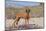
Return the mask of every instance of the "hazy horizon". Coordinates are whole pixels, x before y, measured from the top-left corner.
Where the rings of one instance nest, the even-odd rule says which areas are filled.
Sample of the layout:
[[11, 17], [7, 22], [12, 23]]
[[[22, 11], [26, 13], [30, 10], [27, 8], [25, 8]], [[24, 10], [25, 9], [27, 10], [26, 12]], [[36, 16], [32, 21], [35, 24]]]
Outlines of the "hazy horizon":
[[10, 6], [14, 6], [12, 7], [17, 6], [37, 6], [41, 4], [37, 2], [32, 2], [22, 1], [18, 1], [10, 0], [6, 0], [5, 4], [6, 2], [6, 7]]

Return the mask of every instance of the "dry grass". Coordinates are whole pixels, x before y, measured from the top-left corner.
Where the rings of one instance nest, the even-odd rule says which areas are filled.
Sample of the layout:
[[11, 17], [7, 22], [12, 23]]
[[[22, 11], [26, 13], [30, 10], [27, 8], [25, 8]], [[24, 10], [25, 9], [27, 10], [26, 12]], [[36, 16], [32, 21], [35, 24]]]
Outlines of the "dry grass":
[[[43, 25], [43, 17], [40, 17], [40, 18], [31, 18], [29, 19], [29, 24], [32, 24], [32, 27], [33, 29], [36, 29], [36, 28], [43, 28], [44, 25]], [[12, 24], [15, 20], [12, 19], [6, 19], [6, 27], [8, 28], [9, 27], [9, 28], [12, 27]], [[18, 25], [24, 25], [25, 24], [25, 20], [21, 18], [18, 24]], [[35, 24], [34, 26], [33, 24]], [[31, 27], [31, 26], [30, 27]], [[21, 28], [21, 27], [20, 28]], [[34, 27], [34, 28], [33, 27]]]

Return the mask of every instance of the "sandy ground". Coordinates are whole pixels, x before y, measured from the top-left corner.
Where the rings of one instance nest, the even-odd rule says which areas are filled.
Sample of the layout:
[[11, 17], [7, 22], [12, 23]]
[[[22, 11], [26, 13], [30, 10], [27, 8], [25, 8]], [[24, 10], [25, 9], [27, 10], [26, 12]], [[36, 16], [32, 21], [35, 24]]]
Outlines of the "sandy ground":
[[[39, 17], [41, 18], [30, 18], [29, 20], [29, 24], [34, 24], [39, 27], [43, 27], [43, 20], [44, 22], [43, 17]], [[6, 27], [11, 27], [13, 23], [15, 20], [11, 19], [6, 19]], [[18, 24], [18, 25], [22, 25], [25, 24], [25, 19], [23, 19], [21, 18]]]

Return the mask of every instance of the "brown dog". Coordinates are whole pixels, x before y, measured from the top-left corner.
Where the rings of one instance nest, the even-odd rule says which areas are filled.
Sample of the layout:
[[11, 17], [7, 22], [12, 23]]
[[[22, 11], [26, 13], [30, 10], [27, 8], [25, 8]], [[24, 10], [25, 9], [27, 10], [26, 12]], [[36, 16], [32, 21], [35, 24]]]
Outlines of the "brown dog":
[[[14, 27], [17, 25], [18, 25], [18, 23], [20, 19], [20, 18], [24, 18], [25, 20], [25, 25], [27, 21], [29, 25], [29, 18], [30, 16], [29, 15], [30, 9], [27, 10], [26, 8], [26, 13], [20, 13], [16, 14], [16, 19], [13, 24], [13, 28]], [[15, 24], [16, 22], [16, 25]]]

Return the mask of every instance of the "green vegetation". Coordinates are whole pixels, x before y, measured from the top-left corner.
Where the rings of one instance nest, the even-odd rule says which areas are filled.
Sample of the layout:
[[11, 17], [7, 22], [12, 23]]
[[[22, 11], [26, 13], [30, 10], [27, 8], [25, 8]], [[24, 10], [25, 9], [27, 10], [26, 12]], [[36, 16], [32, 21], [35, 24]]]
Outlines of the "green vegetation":
[[[42, 16], [43, 18], [43, 7], [41, 6], [37, 6], [33, 7], [28, 7], [32, 9], [29, 10], [31, 10], [30, 15], [31, 13], [32, 17], [41, 17]], [[14, 15], [18, 13], [25, 13], [25, 9], [24, 11], [25, 8], [18, 8], [12, 7], [8, 7], [8, 9], [7, 7], [5, 11], [6, 15], [11, 14], [9, 15]], [[35, 14], [35, 15], [34, 16], [34, 14]]]

